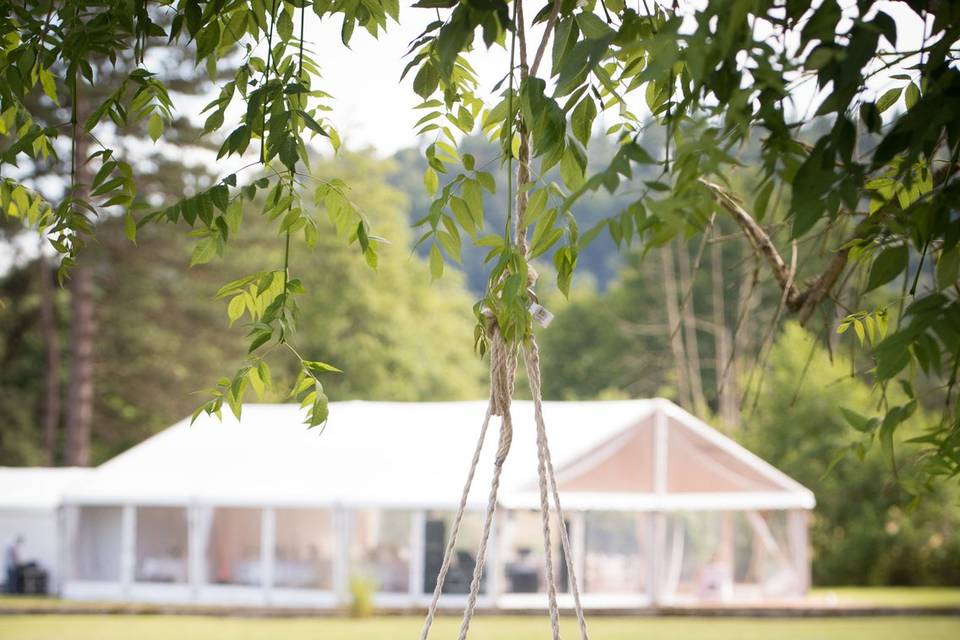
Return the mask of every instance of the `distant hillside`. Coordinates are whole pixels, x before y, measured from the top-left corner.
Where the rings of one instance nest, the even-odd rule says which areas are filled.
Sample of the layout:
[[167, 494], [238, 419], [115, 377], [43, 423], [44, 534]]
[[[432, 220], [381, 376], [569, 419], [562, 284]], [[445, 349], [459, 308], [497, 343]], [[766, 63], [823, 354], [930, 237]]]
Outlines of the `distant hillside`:
[[[471, 137], [464, 141], [461, 150], [475, 156], [477, 165], [492, 173], [497, 181], [497, 192], [493, 197], [485, 193], [485, 215], [488, 230], [503, 228], [506, 215], [506, 171], [498, 162], [496, 147], [481, 137]], [[395, 153], [396, 168], [387, 178], [391, 185], [404, 192], [410, 199], [411, 223], [426, 214], [431, 201], [423, 187], [423, 173], [427, 165], [419, 149], [411, 148]], [[622, 261], [609, 234], [604, 232], [580, 255], [576, 279], [593, 278], [599, 290], [604, 290], [615, 276]], [[615, 197], [602, 190], [583, 198], [575, 207], [581, 233], [592, 227], [596, 222], [620, 212], [640, 191], [626, 187]], [[466, 275], [468, 286], [473, 293], [480, 294], [485, 289], [486, 271], [483, 264], [484, 250], [464, 243], [462, 268]], [[589, 173], [604, 166], [615, 149], [606, 138], [595, 140], [590, 147], [594, 154], [590, 161]], [[558, 173], [555, 169], [547, 174], [546, 180], [560, 182]], [[417, 251], [424, 256], [430, 247], [421, 245]], [[544, 264], [553, 264], [547, 256], [540, 261]], [[642, 178], [648, 179], [653, 176], [641, 176], [635, 180], [639, 185]]]

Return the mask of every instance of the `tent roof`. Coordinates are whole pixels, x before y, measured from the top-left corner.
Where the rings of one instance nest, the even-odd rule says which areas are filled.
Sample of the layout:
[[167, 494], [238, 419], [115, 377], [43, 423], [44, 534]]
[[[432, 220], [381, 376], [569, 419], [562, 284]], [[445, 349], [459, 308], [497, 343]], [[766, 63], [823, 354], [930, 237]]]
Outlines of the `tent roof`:
[[20, 509], [41, 510], [54, 509], [60, 504], [61, 496], [66, 488], [89, 476], [94, 471], [88, 468], [70, 467], [0, 467], [0, 509]]
[[[457, 504], [487, 406], [482, 401], [423, 403], [349, 401], [331, 404], [329, 422], [324, 430], [304, 428], [302, 411], [295, 405], [246, 405], [241, 422], [225, 415], [222, 423], [204, 415], [191, 426], [185, 419], [101, 466], [90, 478], [67, 489], [64, 500], [74, 503], [115, 504], [175, 504], [194, 502], [210, 504], [296, 506], [336, 504], [407, 507], [450, 508]], [[812, 508], [813, 494], [752, 454], [669, 402], [654, 400], [543, 403], [553, 462], [568, 505], [581, 508]], [[501, 504], [518, 508], [537, 508], [536, 447], [532, 402], [517, 401], [513, 404], [514, 441], [501, 478]], [[606, 466], [654, 470], [652, 463], [622, 453], [642, 450], [643, 432], [649, 431], [655, 414], [663, 415], [667, 429], [669, 480], [664, 491], [655, 491], [641, 482], [612, 482], [595, 471]], [[500, 421], [493, 418], [470, 496], [471, 507], [485, 503]], [[704, 459], [713, 464], [710, 472], [703, 472]], [[724, 484], [717, 481], [718, 476], [734, 478]], [[624, 447], [631, 438], [641, 443]]]

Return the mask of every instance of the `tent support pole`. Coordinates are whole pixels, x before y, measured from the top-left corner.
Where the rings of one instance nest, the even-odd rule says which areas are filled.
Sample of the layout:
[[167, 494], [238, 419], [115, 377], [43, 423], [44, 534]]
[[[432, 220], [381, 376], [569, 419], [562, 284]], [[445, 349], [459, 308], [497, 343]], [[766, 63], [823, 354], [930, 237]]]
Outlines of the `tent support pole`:
[[264, 602], [268, 605], [272, 604], [272, 593], [274, 585], [275, 561], [275, 512], [273, 508], [264, 508], [261, 512], [261, 555], [260, 559], [262, 576], [262, 595]]
[[134, 580], [135, 558], [136, 518], [135, 506], [130, 505], [123, 505], [121, 513], [121, 554], [120, 573], [121, 591], [124, 599], [129, 599], [131, 595], [131, 587]]
[[191, 598], [195, 601], [199, 599], [204, 572], [204, 561], [205, 541], [202, 535], [204, 518], [203, 507], [196, 505], [191, 505], [187, 507], [188, 519], [188, 582], [191, 594]]
[[[664, 577], [662, 569], [666, 554], [666, 515], [659, 510], [652, 513], [652, 540], [649, 571], [651, 578], [650, 590], [652, 607], [656, 610], [662, 604], [663, 598]], [[665, 496], [667, 492], [668, 468], [668, 446], [667, 417], [661, 401], [657, 405], [653, 418], [653, 450], [652, 454], [653, 462], [652, 468], [654, 493], [659, 497]]]
[[333, 591], [337, 596], [340, 604], [345, 605], [349, 603], [349, 582], [348, 569], [349, 535], [350, 524], [347, 520], [351, 513], [342, 506], [336, 506], [333, 511], [335, 538], [333, 556], [334, 560], [333, 567]]
[[419, 606], [424, 598], [425, 533], [426, 512], [421, 509], [413, 512], [411, 518], [411, 527], [410, 538], [411, 552], [409, 592], [411, 603], [415, 606]]
[[809, 553], [809, 512], [798, 509], [787, 511], [790, 553], [799, 581], [797, 587], [798, 593], [795, 595], [803, 595], [808, 592], [811, 582], [811, 567]]

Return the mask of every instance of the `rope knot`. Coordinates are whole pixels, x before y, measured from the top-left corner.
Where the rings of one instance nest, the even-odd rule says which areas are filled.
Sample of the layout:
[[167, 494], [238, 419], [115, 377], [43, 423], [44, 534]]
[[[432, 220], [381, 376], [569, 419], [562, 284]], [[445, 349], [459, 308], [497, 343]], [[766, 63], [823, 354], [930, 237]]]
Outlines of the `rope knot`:
[[490, 326], [491, 343], [490, 356], [491, 400], [491, 414], [502, 417], [508, 414], [512, 399], [517, 361], [515, 352], [504, 340], [495, 321]]

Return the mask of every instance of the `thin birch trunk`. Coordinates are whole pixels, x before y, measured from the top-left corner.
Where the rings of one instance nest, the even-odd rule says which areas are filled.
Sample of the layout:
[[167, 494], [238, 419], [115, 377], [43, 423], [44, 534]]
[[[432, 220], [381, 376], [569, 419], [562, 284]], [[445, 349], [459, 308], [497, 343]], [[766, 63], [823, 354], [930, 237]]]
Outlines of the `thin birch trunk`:
[[677, 378], [678, 399], [681, 405], [689, 408], [693, 406], [686, 366], [687, 360], [683, 339], [678, 328], [680, 324], [680, 316], [678, 303], [677, 286], [675, 278], [673, 250], [672, 245], [668, 243], [657, 251], [661, 261], [661, 267], [664, 286], [665, 306], [671, 350], [674, 358]]
[[[680, 290], [686, 297], [686, 303], [680, 309], [683, 324], [686, 356], [686, 365], [690, 378], [690, 387], [693, 411], [698, 417], [707, 417], [708, 411], [702, 381], [694, 300], [692, 292], [692, 277], [690, 271], [689, 257], [683, 242], [679, 241], [678, 253], [677, 257], [679, 268], [679, 280]], [[691, 295], [685, 295], [689, 290]]]
[[712, 299], [715, 347], [715, 383], [717, 395], [718, 412], [722, 421], [729, 426], [739, 426], [739, 414], [735, 389], [731, 389], [729, 385], [723, 384], [723, 375], [731, 356], [731, 339], [730, 332], [725, 320], [725, 295], [722, 256], [722, 246], [715, 242], [711, 248], [712, 286]]
[[47, 260], [41, 251], [37, 261], [39, 266], [38, 281], [40, 297], [40, 326], [46, 350], [45, 393], [42, 413], [43, 439], [47, 466], [55, 466], [57, 458], [56, 452], [57, 434], [60, 419], [60, 349], [58, 331], [54, 308], [54, 292], [50, 281], [51, 274]]

